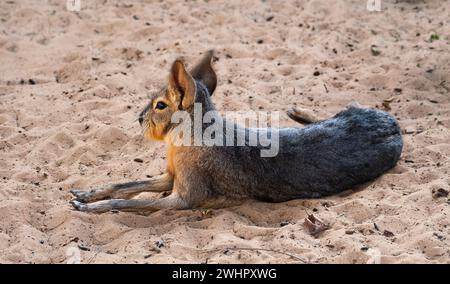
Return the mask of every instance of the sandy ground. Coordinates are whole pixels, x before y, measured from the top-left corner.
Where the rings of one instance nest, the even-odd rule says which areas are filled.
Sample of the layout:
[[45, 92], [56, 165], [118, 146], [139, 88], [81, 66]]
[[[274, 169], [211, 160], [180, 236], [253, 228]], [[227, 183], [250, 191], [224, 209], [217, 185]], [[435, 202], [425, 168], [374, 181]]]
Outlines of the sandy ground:
[[[384, 263], [450, 263], [450, 206], [447, 194], [450, 189], [450, 56], [450, 1], [382, 1], [382, 12], [368, 12], [365, 1], [274, 1], [105, 1], [81, 0], [82, 10], [78, 13], [67, 11], [63, 0], [2, 0], [0, 4], [0, 263], [63, 263], [76, 257], [78, 247], [82, 263], [287, 263], [305, 262], [320, 263], [363, 263], [380, 261]], [[190, 64], [203, 52], [212, 48], [218, 52], [215, 67], [220, 81], [213, 99], [220, 110], [285, 110], [294, 104], [310, 109], [323, 118], [332, 116], [354, 100], [367, 107], [388, 108], [398, 119], [405, 133], [403, 155], [397, 166], [382, 177], [353, 193], [316, 200], [298, 200], [277, 204], [253, 202], [204, 214], [200, 211], [160, 211], [147, 216], [128, 213], [109, 213], [94, 215], [73, 211], [69, 204], [71, 188], [89, 188], [111, 183], [142, 179], [159, 174], [165, 170], [165, 148], [163, 144], [144, 140], [137, 118], [150, 93], [165, 84], [170, 62], [183, 55]], [[331, 228], [317, 237], [310, 236], [303, 224], [308, 211], [330, 224]], [[284, 115], [281, 122], [285, 126], [297, 125]]]

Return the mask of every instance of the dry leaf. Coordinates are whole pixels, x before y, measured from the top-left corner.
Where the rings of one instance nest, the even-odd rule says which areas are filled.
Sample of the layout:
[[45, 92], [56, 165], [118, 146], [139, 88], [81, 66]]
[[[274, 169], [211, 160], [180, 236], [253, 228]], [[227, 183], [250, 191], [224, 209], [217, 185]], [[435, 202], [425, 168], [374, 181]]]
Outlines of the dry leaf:
[[373, 56], [377, 56], [381, 54], [381, 53], [377, 46], [375, 45], [371, 45], [370, 49]]
[[382, 105], [384, 108], [384, 109], [388, 111], [391, 110], [390, 104], [394, 99], [394, 97], [391, 97], [391, 98], [383, 100]]
[[446, 190], [442, 188], [438, 188], [440, 189], [434, 189], [432, 190], [432, 194], [433, 198], [438, 199], [436, 198], [447, 197], [449, 195], [449, 191]]
[[201, 217], [202, 219], [211, 218], [212, 216], [212, 210], [210, 209], [202, 209], [201, 211], [200, 209]]
[[304, 225], [312, 236], [316, 237], [322, 232], [330, 228], [330, 226], [329, 225], [324, 223], [323, 221], [313, 215], [314, 214], [309, 215], [309, 213], [306, 219], [305, 217]]
[[404, 134], [414, 134], [416, 132], [414, 128], [412, 127], [406, 127], [404, 130]]

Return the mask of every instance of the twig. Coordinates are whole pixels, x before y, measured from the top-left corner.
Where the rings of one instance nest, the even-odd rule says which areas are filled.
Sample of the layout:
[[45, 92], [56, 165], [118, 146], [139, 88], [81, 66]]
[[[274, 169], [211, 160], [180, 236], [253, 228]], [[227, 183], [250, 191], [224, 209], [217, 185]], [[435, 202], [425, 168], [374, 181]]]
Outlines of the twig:
[[307, 261], [299, 257], [292, 254], [276, 250], [261, 248], [242, 248], [238, 247], [236, 248], [226, 248], [229, 250], [240, 250], [257, 251], [265, 251], [272, 252], [285, 255], [300, 261], [303, 263], [307, 263]]
[[228, 247], [224, 248], [221, 248], [206, 250], [211, 252], [216, 251], [236, 250], [240, 250], [257, 251], [266, 251], [281, 254], [288, 256], [299, 261], [303, 263], [307, 263], [307, 261], [298, 256], [288, 253], [276, 250], [269, 249], [263, 248], [253, 248], [235, 247]]
[[446, 81], [444, 81], [446, 80], [442, 81], [439, 85], [443, 88], [448, 92], [450, 91], [450, 90], [446, 85]]
[[102, 249], [97, 248], [94, 255], [91, 257], [87, 263], [88, 264], [89, 264], [94, 260], [101, 250]]

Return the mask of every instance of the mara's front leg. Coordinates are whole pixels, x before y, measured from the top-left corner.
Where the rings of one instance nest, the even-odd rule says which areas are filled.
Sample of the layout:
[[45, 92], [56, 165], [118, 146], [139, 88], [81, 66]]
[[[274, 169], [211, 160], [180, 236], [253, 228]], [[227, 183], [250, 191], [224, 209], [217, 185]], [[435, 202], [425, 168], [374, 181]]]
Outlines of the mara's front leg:
[[86, 203], [80, 202], [76, 200], [71, 201], [71, 203], [74, 207], [76, 209], [84, 212], [99, 213], [107, 212], [111, 210], [117, 210], [121, 211], [132, 212], [155, 211], [163, 209], [186, 209], [190, 208], [189, 204], [182, 198], [176, 193], [172, 193], [172, 194], [166, 197], [159, 199], [115, 199], [99, 201], [91, 203]]
[[173, 186], [173, 176], [167, 173], [162, 175], [155, 177], [145, 181], [140, 181], [117, 184], [98, 189], [94, 189], [89, 191], [75, 190], [70, 191], [75, 197], [76, 201], [84, 203], [96, 201], [106, 199], [128, 199], [133, 197], [143, 192], [158, 192], [171, 191]]

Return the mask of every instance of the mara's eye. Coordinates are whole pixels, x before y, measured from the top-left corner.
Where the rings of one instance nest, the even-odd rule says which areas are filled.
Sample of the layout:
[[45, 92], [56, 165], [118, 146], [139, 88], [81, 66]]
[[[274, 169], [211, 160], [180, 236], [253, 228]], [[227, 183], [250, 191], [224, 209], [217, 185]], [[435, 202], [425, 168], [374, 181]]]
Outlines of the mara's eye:
[[155, 105], [155, 109], [163, 110], [164, 109], [167, 107], [167, 104], [161, 101], [160, 101]]

